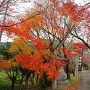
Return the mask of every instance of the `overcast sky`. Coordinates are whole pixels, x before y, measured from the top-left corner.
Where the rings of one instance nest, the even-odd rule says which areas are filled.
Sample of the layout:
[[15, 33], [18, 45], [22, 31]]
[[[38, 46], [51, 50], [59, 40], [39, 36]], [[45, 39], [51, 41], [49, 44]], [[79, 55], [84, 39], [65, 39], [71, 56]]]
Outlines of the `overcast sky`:
[[[74, 0], [76, 4], [83, 5], [89, 2], [90, 2], [90, 0]], [[12, 40], [12, 39], [7, 37], [4, 32], [3, 38], [2, 36], [1, 42], [11, 42]], [[17, 10], [19, 10], [18, 7]], [[23, 8], [25, 7], [24, 5]], [[28, 5], [27, 4], [27, 6], [28, 6]], [[29, 6], [30, 6], [30, 5], [29, 4]]]
[[82, 5], [86, 4], [86, 3], [90, 2], [90, 0], [74, 0], [75, 2], [76, 3]]

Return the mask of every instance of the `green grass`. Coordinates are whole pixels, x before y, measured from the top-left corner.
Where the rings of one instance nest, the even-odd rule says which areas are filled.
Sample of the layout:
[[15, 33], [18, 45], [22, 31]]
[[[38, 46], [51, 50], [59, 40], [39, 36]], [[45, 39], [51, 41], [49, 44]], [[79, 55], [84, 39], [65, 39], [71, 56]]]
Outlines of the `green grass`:
[[4, 71], [0, 71], [0, 90], [10, 90], [11, 84], [11, 82], [7, 76], [7, 75]]
[[71, 73], [70, 85], [76, 84], [78, 80], [79, 79], [76, 79]]

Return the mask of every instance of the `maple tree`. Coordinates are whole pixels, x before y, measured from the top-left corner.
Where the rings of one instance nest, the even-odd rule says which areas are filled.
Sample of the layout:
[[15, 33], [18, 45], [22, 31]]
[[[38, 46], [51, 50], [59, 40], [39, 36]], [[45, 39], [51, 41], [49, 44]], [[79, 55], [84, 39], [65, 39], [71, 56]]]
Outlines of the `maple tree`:
[[[37, 75], [41, 78], [48, 79], [52, 79], [52, 81], [54, 81], [58, 75], [59, 73], [57, 69], [61, 68], [62, 66], [66, 64], [66, 62], [64, 62], [64, 63], [60, 61], [61, 57], [60, 55], [58, 60], [57, 57], [57, 56], [59, 52], [61, 52], [60, 48], [63, 47], [64, 60], [65, 59], [70, 59], [73, 52], [76, 53], [80, 53], [80, 51], [78, 50], [74, 50], [67, 48], [64, 47], [64, 45], [69, 37], [72, 35], [78, 38], [77, 32], [81, 32], [82, 30], [79, 29], [79, 24], [82, 28], [84, 26], [79, 23], [83, 23], [85, 21], [84, 27], [85, 27], [86, 30], [89, 26], [89, 13], [88, 9], [89, 9], [88, 5], [84, 6], [79, 6], [73, 2], [74, 1], [69, 0], [65, 2], [57, 0], [47, 0], [49, 1], [45, 1], [45, 3], [41, 2], [35, 2], [35, 8], [26, 14], [25, 13], [25, 18], [20, 18], [19, 22], [15, 23], [15, 21], [8, 20], [3, 27], [7, 34], [10, 36], [16, 35], [16, 40], [12, 42], [12, 45], [10, 49], [9, 50], [13, 52], [17, 52], [18, 53], [15, 58], [18, 63], [28, 71], [33, 71], [33, 76], [36, 75]], [[75, 44], [75, 42], [73, 45], [78, 47], [79, 48], [88, 48], [84, 45], [79, 43]], [[27, 77], [29, 81], [29, 76]], [[84, 40], [79, 39], [82, 41]], [[31, 48], [32, 46], [33, 48]], [[33, 49], [33, 51], [31, 50]], [[86, 13], [88, 14], [85, 14]]]
[[[18, 54], [19, 55], [15, 56], [16, 61], [25, 68], [26, 68], [25, 72], [24, 72], [25, 74], [27, 69], [29, 71], [33, 74], [36, 75], [41, 78], [44, 79], [42, 78], [52, 79], [54, 80], [59, 74], [60, 73], [56, 70], [55, 66], [58, 68], [60, 68], [65, 65], [65, 62], [62, 62], [57, 60], [53, 60], [53, 57], [51, 61], [48, 56], [50, 55], [50, 52], [48, 48], [48, 43], [46, 40], [44, 43], [40, 42], [40, 38], [36, 40], [38, 41], [35, 42], [35, 46], [33, 45], [31, 41], [27, 41], [21, 38], [21, 40], [19, 37], [17, 40], [16, 38], [14, 42], [12, 42], [12, 46], [7, 50], [10, 52], [17, 52]], [[38, 47], [39, 44], [41, 47]], [[28, 75], [30, 76], [30, 72]], [[41, 41], [43, 41], [42, 39]], [[44, 75], [46, 76], [43, 76]], [[32, 84], [32, 81], [31, 82]]]
[[[23, 6], [23, 3], [30, 3], [30, 0], [12, 0], [14, 1], [10, 0], [0, 0], [0, 40], [1, 42], [2, 34], [5, 30], [4, 31], [3, 25], [4, 27], [7, 21], [11, 21], [12, 24], [14, 24], [13, 21], [16, 20], [15, 22], [17, 22], [18, 17], [19, 19], [18, 15], [18, 13], [19, 15], [21, 11], [18, 9], [17, 11], [17, 8], [19, 8], [19, 4], [20, 2]], [[27, 11], [25, 10], [22, 12], [24, 13]], [[17, 16], [16, 17], [16, 15], [17, 15]]]

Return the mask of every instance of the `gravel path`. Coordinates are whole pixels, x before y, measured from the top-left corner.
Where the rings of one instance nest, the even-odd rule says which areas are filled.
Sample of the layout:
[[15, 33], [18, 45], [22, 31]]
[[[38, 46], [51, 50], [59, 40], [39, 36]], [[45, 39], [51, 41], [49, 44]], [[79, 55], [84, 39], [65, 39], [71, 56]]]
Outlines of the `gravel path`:
[[81, 82], [80, 86], [75, 89], [76, 90], [90, 90], [90, 71], [82, 71], [81, 74]]

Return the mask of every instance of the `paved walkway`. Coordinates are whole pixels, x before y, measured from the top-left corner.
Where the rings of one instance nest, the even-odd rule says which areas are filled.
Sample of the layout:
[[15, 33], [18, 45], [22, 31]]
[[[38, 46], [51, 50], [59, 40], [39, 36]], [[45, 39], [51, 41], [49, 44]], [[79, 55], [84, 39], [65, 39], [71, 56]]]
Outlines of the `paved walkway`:
[[75, 89], [76, 90], [90, 90], [90, 71], [82, 71], [81, 74], [81, 82], [80, 86]]

